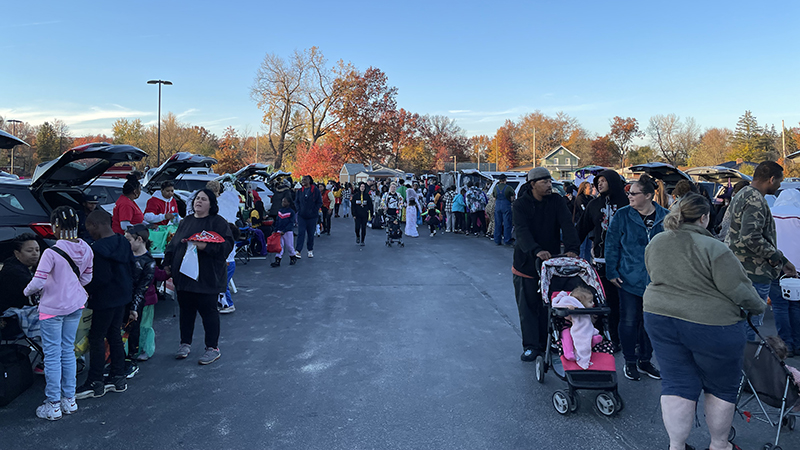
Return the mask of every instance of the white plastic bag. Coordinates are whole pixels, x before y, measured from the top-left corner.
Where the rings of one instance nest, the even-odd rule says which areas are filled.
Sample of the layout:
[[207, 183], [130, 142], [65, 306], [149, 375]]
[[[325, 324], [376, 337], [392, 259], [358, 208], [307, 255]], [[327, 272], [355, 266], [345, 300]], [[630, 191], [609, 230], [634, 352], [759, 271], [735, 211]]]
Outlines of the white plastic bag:
[[181, 264], [180, 272], [193, 280], [197, 280], [199, 275], [199, 263], [197, 249], [194, 243], [190, 241], [187, 244], [187, 248]]

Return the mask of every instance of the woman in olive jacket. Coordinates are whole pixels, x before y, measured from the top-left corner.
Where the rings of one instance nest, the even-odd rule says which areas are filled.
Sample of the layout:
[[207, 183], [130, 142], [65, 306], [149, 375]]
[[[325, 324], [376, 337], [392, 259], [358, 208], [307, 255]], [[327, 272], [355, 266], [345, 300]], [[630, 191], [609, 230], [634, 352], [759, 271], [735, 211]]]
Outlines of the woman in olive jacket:
[[717, 240], [707, 231], [710, 209], [708, 201], [700, 195], [691, 193], [680, 199], [664, 220], [665, 231], [655, 236], [646, 248], [645, 261], [651, 280], [645, 291], [643, 301], [645, 327], [652, 343], [662, 374], [662, 417], [670, 439], [670, 450], [690, 448], [685, 442], [693, 425], [697, 399], [704, 392], [705, 415], [711, 437], [710, 449], [729, 449], [728, 437], [737, 398], [746, 340], [743, 310], [753, 314], [761, 314], [765, 307], [737, 258], [725, 244]]
[[[173, 278], [180, 308], [180, 327], [181, 343], [175, 358], [184, 360], [190, 352], [196, 316], [200, 313], [205, 331], [205, 352], [198, 362], [201, 364], [210, 364], [220, 357], [218, 342], [220, 331], [220, 321], [217, 306], [217, 297], [226, 290], [227, 280], [227, 257], [233, 249], [234, 241], [227, 221], [220, 215], [216, 197], [210, 189], [199, 190], [193, 201], [194, 214], [183, 219], [166, 249], [164, 260]], [[225, 238], [223, 243], [196, 242], [199, 267], [199, 276], [195, 279], [181, 273], [181, 266], [188, 246], [186, 239], [202, 231], [214, 232]]]

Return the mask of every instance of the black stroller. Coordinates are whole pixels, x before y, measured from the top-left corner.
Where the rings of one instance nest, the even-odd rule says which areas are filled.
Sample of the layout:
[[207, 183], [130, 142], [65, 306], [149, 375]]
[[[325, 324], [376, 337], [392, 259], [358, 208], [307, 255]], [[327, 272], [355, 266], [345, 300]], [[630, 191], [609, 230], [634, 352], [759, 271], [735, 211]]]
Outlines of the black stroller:
[[[781, 450], [779, 443], [782, 427], [786, 427], [790, 430], [794, 430], [799, 413], [792, 411], [800, 398], [800, 390], [793, 382], [791, 373], [775, 351], [753, 325], [749, 316], [747, 320], [750, 327], [756, 332], [760, 342], [748, 342], [745, 349], [742, 380], [740, 386], [736, 410], [742, 418], [748, 421], [752, 418], [768, 424], [777, 428], [774, 444], [769, 442], [762, 447], [766, 450]], [[759, 407], [754, 411], [747, 411], [743, 409], [754, 400]], [[736, 434], [735, 428], [731, 427], [729, 440], [733, 439]], [[768, 406], [779, 411], [768, 411]]]
[[387, 209], [384, 222], [385, 222], [385, 228], [387, 237], [386, 240], [386, 246], [391, 247], [393, 243], [398, 243], [400, 247], [404, 247], [403, 236], [398, 210], [392, 209]]
[[[595, 405], [598, 411], [605, 416], [613, 416], [625, 407], [617, 388], [616, 360], [614, 356], [610, 337], [608, 319], [610, 308], [606, 306], [605, 294], [598, 274], [588, 262], [579, 258], [563, 257], [556, 257], [541, 263], [540, 293], [548, 314], [548, 326], [547, 347], [545, 355], [537, 357], [535, 362], [536, 378], [539, 383], [543, 383], [545, 373], [551, 369], [561, 379], [567, 382], [568, 389], [555, 391], [552, 398], [556, 412], [564, 415], [577, 411], [579, 407], [578, 390], [591, 390], [600, 391], [595, 398]], [[590, 315], [597, 316], [598, 320], [594, 325], [601, 333], [601, 341], [592, 347], [590, 369], [583, 369], [574, 361], [565, 358], [561, 333], [569, 327], [567, 316]], [[561, 291], [571, 291], [578, 287], [585, 287], [593, 293], [596, 306], [592, 308], [572, 309], [552, 307], [552, 299]]]

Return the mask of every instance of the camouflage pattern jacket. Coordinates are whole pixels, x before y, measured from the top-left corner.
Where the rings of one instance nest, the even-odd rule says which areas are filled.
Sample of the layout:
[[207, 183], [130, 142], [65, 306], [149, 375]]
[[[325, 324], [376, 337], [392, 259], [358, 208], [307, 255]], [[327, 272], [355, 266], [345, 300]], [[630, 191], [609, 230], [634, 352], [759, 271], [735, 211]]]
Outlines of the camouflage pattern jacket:
[[753, 283], [769, 283], [780, 276], [783, 266], [787, 261], [777, 246], [777, 236], [775, 224], [771, 211], [763, 195], [755, 188], [749, 186], [742, 189], [733, 199], [728, 209], [730, 213], [730, 230], [725, 241], [741, 263]]

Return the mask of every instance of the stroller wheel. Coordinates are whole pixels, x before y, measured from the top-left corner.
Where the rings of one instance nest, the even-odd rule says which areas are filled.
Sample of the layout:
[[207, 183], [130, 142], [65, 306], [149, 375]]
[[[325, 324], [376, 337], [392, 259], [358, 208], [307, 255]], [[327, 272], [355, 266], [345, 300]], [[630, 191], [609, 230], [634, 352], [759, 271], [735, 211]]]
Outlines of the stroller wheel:
[[731, 442], [735, 439], [736, 435], [736, 431], [734, 427], [732, 425], [728, 436], [728, 441]]
[[578, 410], [580, 405], [579, 396], [577, 392], [574, 393], [569, 397], [570, 401], [570, 412], [574, 412]]
[[560, 390], [555, 392], [552, 397], [554, 407], [559, 414], [564, 415], [568, 414], [572, 409], [571, 401], [568, 394], [564, 391]]
[[613, 396], [606, 392], [602, 392], [597, 395], [595, 402], [595, 405], [598, 411], [606, 417], [610, 417], [616, 414], [619, 410], [619, 406], [616, 400]]
[[617, 412], [621, 412], [624, 408], [625, 406], [624, 402], [622, 398], [619, 394], [618, 392], [614, 392], [614, 397], [617, 402], [617, 406], [618, 406]]
[[398, 245], [400, 245], [400, 247], [404, 247], [404, 243], [402, 242]]
[[763, 450], [774, 450], [773, 445], [772, 443], [767, 443], [763, 446]]
[[535, 364], [535, 373], [536, 379], [540, 384], [544, 382], [545, 366], [544, 358], [541, 355], [536, 357]]

